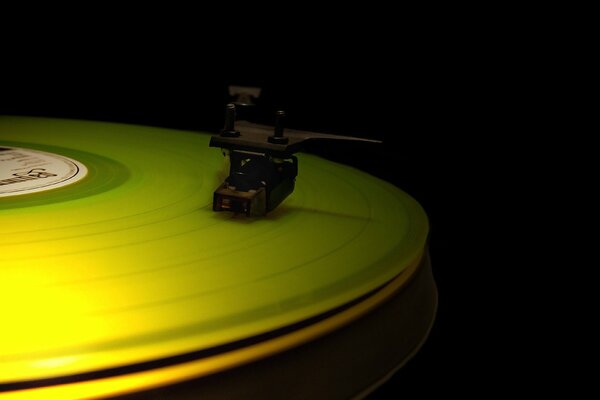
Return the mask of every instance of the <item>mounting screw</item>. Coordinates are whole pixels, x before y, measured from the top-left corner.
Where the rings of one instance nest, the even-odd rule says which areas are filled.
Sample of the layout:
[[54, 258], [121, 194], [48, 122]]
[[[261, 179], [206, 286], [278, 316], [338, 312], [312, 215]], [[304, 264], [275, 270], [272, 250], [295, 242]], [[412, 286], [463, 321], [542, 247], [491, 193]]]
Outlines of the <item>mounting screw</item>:
[[221, 131], [220, 136], [227, 137], [236, 137], [240, 136], [240, 132], [235, 130], [235, 125], [236, 111], [235, 104], [229, 103], [226, 107], [225, 121], [225, 125], [223, 130]]
[[286, 144], [289, 142], [289, 138], [283, 136], [284, 128], [285, 111], [277, 111], [276, 114], [274, 135], [268, 137], [268, 142], [276, 144]]

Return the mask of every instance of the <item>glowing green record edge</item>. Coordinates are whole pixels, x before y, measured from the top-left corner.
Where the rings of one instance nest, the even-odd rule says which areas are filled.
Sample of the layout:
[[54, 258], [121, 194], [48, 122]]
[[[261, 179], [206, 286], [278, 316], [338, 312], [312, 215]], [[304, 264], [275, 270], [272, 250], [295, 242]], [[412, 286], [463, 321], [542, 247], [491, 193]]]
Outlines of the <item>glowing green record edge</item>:
[[0, 385], [109, 369], [221, 346], [303, 321], [349, 303], [386, 284], [422, 259], [428, 232], [427, 216], [417, 202], [398, 188], [355, 169], [301, 153], [295, 192], [278, 208], [264, 218], [255, 219], [212, 211], [212, 193], [225, 175], [225, 161], [219, 151], [208, 147], [209, 134], [118, 124], [65, 120], [0, 117], [0, 147], [33, 149], [74, 159], [87, 167], [86, 177], [71, 185], [37, 193], [0, 198], [0, 301], [4, 308], [4, 326], [0, 348]]

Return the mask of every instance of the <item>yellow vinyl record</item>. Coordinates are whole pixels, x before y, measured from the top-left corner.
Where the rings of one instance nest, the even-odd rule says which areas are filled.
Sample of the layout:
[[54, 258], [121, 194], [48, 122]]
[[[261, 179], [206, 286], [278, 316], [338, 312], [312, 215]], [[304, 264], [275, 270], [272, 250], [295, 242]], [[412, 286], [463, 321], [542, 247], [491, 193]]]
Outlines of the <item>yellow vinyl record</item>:
[[408, 280], [423, 258], [428, 232], [427, 216], [417, 202], [398, 188], [355, 169], [306, 154], [298, 154], [299, 168], [295, 192], [277, 208], [261, 219], [212, 211], [212, 193], [227, 174], [222, 152], [208, 146], [209, 134], [120, 124], [35, 118], [0, 117], [0, 302], [2, 309], [2, 330], [0, 344], [0, 398], [28, 398], [87, 398], [125, 393], [226, 369], [285, 349], [340, 326], [392, 294]]

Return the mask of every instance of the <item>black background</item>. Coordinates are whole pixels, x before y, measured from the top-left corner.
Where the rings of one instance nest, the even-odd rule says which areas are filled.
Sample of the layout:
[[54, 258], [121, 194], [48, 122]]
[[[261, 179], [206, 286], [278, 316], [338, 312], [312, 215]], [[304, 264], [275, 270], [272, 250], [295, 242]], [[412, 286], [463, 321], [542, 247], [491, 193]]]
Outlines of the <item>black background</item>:
[[[380, 139], [385, 142], [380, 146], [348, 144], [309, 146], [309, 151], [336, 161], [352, 165], [393, 183], [415, 197], [423, 206], [430, 217], [431, 229], [430, 245], [434, 275], [438, 284], [440, 300], [438, 315], [431, 336], [419, 353], [385, 385], [373, 394], [373, 398], [391, 398], [399, 394], [435, 394], [442, 388], [449, 393], [465, 393], [465, 379], [485, 379], [486, 358], [491, 357], [491, 346], [479, 339], [487, 328], [476, 321], [484, 310], [477, 300], [482, 284], [473, 265], [472, 237], [477, 234], [477, 220], [466, 216], [481, 212], [480, 200], [487, 195], [479, 190], [471, 174], [480, 164], [479, 152], [468, 149], [469, 136], [480, 119], [472, 117], [484, 108], [472, 101], [472, 87], [463, 84], [465, 75], [457, 72], [443, 50], [437, 49], [434, 56], [425, 57], [420, 50], [411, 52], [411, 57], [395, 62], [379, 54], [339, 59], [335, 61], [302, 57], [275, 61], [263, 69], [246, 69], [244, 62], [219, 59], [193, 61], [174, 58], [172, 62], [155, 64], [152, 56], [139, 63], [123, 63], [117, 57], [105, 63], [99, 57], [57, 66], [47, 60], [42, 65], [31, 63], [3, 74], [0, 114], [43, 116], [110, 121], [214, 132], [222, 127], [224, 105], [228, 100], [227, 87], [231, 84], [263, 87], [257, 111], [252, 117], [257, 122], [270, 124], [275, 109], [286, 109], [289, 127]], [[368, 68], [359, 67], [367, 56]]]

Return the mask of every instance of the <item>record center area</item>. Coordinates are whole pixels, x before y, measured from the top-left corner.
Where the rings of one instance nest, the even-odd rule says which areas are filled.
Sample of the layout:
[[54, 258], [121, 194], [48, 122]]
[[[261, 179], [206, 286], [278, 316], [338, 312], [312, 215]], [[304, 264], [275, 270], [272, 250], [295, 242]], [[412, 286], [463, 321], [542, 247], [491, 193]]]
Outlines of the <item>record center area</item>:
[[119, 368], [215, 348], [295, 325], [352, 303], [381, 289], [411, 267], [418, 265], [424, 253], [427, 234], [427, 218], [419, 205], [399, 189], [357, 170], [305, 154], [299, 154], [300, 170], [295, 191], [280, 207], [260, 220], [211, 211], [212, 192], [222, 180], [226, 165], [219, 151], [208, 148], [208, 134], [128, 125], [77, 121], [0, 117], [0, 147], [17, 147], [54, 153], [81, 162], [90, 172], [78, 183], [43, 192], [0, 198], [0, 302], [14, 305], [6, 309], [0, 351], [0, 385], [56, 378]]

